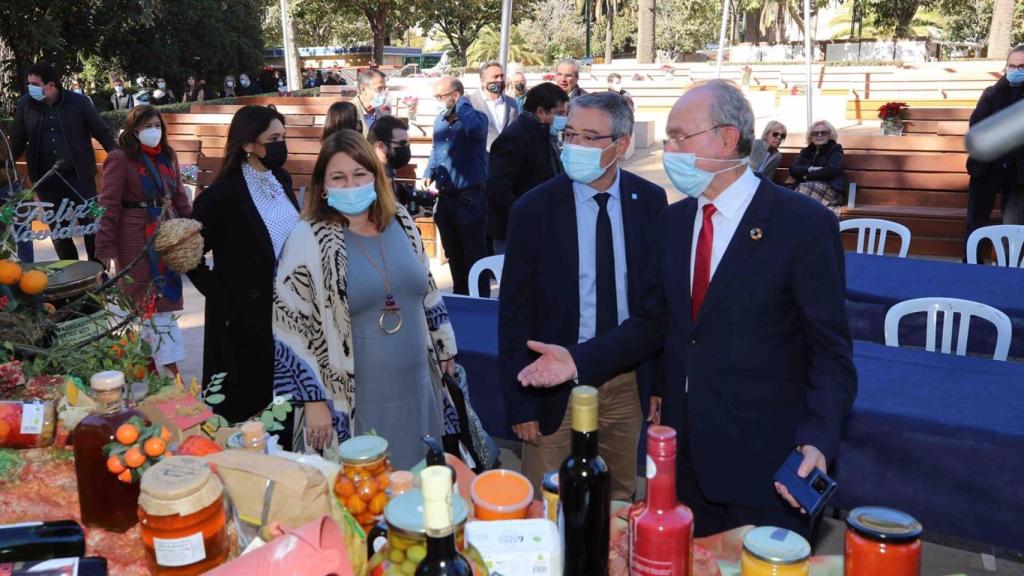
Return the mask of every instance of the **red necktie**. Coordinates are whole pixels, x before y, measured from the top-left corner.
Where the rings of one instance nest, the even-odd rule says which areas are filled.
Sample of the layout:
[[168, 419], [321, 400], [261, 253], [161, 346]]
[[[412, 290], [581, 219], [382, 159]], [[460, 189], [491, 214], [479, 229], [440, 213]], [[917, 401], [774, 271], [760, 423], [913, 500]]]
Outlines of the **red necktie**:
[[710, 280], [711, 263], [714, 232], [712, 217], [716, 210], [714, 204], [708, 204], [703, 207], [703, 219], [696, 250], [693, 278], [691, 302], [691, 319], [696, 320], [707, 291]]

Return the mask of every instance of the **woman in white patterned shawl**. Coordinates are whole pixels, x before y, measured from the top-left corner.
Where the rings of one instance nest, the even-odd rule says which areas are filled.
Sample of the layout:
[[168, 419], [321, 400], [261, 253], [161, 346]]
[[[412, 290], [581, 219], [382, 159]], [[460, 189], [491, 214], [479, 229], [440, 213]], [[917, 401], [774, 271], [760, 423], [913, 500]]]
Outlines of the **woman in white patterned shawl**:
[[276, 274], [273, 319], [275, 346], [275, 395], [289, 394], [297, 407], [293, 448], [298, 451], [325, 451], [325, 455], [337, 457], [333, 448], [351, 436], [373, 432], [388, 439], [392, 463], [400, 469], [409, 469], [421, 459], [421, 436], [428, 433], [438, 437], [451, 430], [452, 410], [442, 382], [442, 371], [453, 372], [456, 351], [454, 335], [441, 296], [430, 273], [429, 262], [415, 224], [404, 208], [396, 204], [386, 172], [362, 134], [344, 129], [326, 140], [315, 165], [304, 217], [287, 240]]

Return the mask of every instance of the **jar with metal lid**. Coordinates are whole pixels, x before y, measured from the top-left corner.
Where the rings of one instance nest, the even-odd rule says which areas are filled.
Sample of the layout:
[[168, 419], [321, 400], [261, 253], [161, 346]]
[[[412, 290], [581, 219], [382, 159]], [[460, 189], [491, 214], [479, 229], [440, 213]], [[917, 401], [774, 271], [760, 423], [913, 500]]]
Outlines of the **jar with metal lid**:
[[394, 471], [387, 458], [388, 444], [383, 437], [363, 435], [345, 441], [338, 447], [343, 466], [335, 481], [334, 492], [342, 506], [348, 510], [365, 531], [369, 532], [376, 523], [388, 502], [387, 488], [390, 484], [389, 475]]
[[56, 406], [52, 401], [0, 401], [0, 448], [39, 448], [49, 446], [55, 440], [57, 419]]
[[809, 576], [810, 572], [809, 560], [811, 551], [809, 543], [799, 534], [783, 528], [764, 526], [755, 528], [747, 532], [743, 540], [743, 549], [741, 557], [741, 576]]
[[[426, 555], [426, 535], [423, 516], [423, 497], [420, 489], [412, 489], [389, 502], [384, 514], [388, 529], [386, 542], [370, 560], [367, 566], [370, 576], [384, 576], [411, 575]], [[454, 494], [452, 503], [453, 519], [455, 526], [456, 547], [473, 566], [475, 574], [488, 575], [486, 565], [479, 553], [472, 545], [467, 545], [463, 535], [469, 514], [469, 507], [462, 497]]]
[[854, 509], [848, 514], [845, 538], [845, 576], [870, 576], [880, 574], [891, 576], [919, 576], [921, 569], [921, 545], [920, 538], [923, 528], [918, 521], [906, 513], [890, 508], [869, 506]]
[[155, 575], [191, 576], [202, 574], [223, 563], [228, 557], [230, 546], [226, 530], [226, 514], [223, 496], [223, 486], [219, 478], [214, 475], [203, 459], [189, 456], [178, 456], [161, 461], [145, 472], [142, 478], [139, 500], [139, 515], [143, 542], [150, 570]]

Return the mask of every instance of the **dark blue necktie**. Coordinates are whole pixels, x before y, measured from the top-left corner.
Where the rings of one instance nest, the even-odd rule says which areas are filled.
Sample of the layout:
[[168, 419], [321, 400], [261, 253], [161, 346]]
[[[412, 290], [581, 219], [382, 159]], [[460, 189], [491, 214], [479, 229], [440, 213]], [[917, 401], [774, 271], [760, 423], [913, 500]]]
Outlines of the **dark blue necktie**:
[[614, 328], [618, 325], [614, 253], [611, 223], [607, 208], [608, 201], [610, 197], [609, 192], [597, 193], [594, 197], [599, 207], [596, 224], [596, 255], [595, 259], [596, 279], [596, 309], [597, 313], [596, 330], [597, 336]]

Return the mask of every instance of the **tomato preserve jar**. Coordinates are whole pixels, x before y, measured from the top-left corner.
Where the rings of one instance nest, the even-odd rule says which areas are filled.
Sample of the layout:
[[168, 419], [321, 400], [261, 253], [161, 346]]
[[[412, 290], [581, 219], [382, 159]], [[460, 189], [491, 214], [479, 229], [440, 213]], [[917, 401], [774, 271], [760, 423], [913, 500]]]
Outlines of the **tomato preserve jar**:
[[910, 515], [894, 509], [868, 506], [856, 508], [848, 514], [845, 538], [845, 576], [871, 576], [881, 574], [888, 576], [919, 576], [921, 569], [921, 541], [922, 525]]
[[363, 435], [352, 438], [339, 445], [339, 453], [344, 467], [335, 480], [334, 492], [339, 501], [367, 532], [376, 524], [388, 502], [387, 488], [390, 484], [389, 476], [394, 470], [389, 463], [387, 455], [388, 442], [383, 437]]
[[741, 576], [809, 576], [810, 570], [809, 560], [811, 549], [809, 543], [799, 534], [783, 528], [765, 526], [755, 528], [747, 532], [743, 540], [743, 549], [741, 557]]
[[226, 529], [226, 514], [223, 496], [223, 485], [201, 458], [188, 456], [177, 456], [161, 461], [146, 471], [141, 480], [139, 503], [139, 518], [141, 525], [143, 542], [151, 572], [156, 575], [190, 576], [202, 574], [226, 561], [230, 550]]

